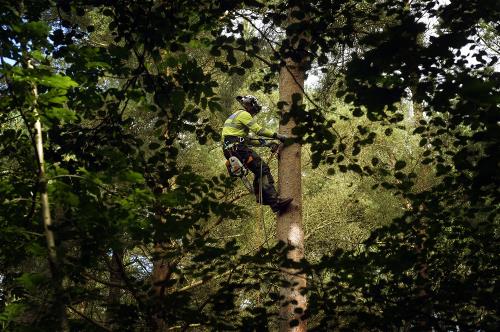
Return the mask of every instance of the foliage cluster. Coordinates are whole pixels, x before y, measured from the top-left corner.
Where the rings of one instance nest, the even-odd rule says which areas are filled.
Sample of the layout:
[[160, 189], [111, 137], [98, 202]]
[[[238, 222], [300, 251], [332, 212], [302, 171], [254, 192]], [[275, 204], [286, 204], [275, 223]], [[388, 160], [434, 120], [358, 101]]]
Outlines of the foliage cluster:
[[[271, 105], [282, 106], [273, 93], [285, 58], [308, 59], [308, 68], [325, 72], [323, 84], [309, 93], [305, 105], [293, 105], [291, 114], [299, 123], [294, 135], [311, 152], [304, 157], [305, 210], [307, 259], [299, 265], [309, 278], [309, 308], [303, 313], [312, 330], [497, 330], [499, 325], [498, 300], [499, 205], [498, 184], [499, 108], [498, 35], [500, 12], [494, 0], [455, 1], [447, 5], [437, 1], [156, 1], [75, 1], [28, 0], [0, 3], [0, 324], [6, 331], [50, 331], [63, 329], [92, 331], [201, 330], [276, 330], [278, 289], [283, 284], [278, 267], [290, 264], [282, 256], [283, 244], [264, 245], [274, 220], [266, 213], [263, 228], [247, 206], [255, 203], [223, 173], [218, 129], [230, 111], [235, 93], [252, 90]], [[65, 296], [58, 298], [48, 263], [38, 194], [42, 185], [35, 154], [33, 125], [39, 118], [42, 122], [48, 186]], [[286, 24], [288, 9], [298, 18], [308, 17], [308, 24]], [[276, 127], [279, 118], [272, 112], [263, 113], [260, 120]], [[60, 299], [66, 310], [68, 326], [55, 309]], [[423, 22], [426, 17], [440, 18], [431, 32]], [[305, 31], [311, 36], [311, 43], [301, 43], [296, 36]], [[415, 117], [405, 112], [404, 103], [415, 105]], [[283, 35], [298, 39], [293, 46]]]

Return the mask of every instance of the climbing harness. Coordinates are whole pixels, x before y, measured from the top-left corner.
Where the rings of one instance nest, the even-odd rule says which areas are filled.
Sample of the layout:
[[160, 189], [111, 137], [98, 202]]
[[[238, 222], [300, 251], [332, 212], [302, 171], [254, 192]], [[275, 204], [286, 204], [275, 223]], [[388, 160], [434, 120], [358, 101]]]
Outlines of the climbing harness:
[[[265, 244], [268, 249], [269, 247], [268, 237], [266, 227], [264, 220], [263, 203], [263, 186], [262, 181], [263, 175], [262, 177], [263, 167], [261, 162], [260, 172], [259, 187], [259, 202], [260, 204], [259, 209], [259, 213], [258, 213], [261, 224], [263, 230], [264, 240], [265, 240], [262, 246]], [[273, 155], [271, 155], [270, 160], [272, 156]]]
[[[242, 162], [240, 156], [236, 153], [234, 148], [238, 145], [245, 143], [245, 138], [241, 137], [236, 137], [229, 141], [224, 142], [224, 149], [230, 152], [231, 157], [226, 160], [226, 167], [230, 176], [239, 177], [249, 192], [253, 194], [254, 192], [252, 185], [250, 181], [247, 177], [249, 171], [246, 165], [250, 164], [253, 160], [252, 155], [246, 160], [244, 165]], [[262, 164], [261, 165], [261, 172], [259, 184], [262, 188]], [[269, 140], [274, 140], [272, 139], [260, 138], [258, 139], [264, 141]], [[277, 151], [273, 151], [269, 159], [271, 159]], [[259, 197], [261, 202], [262, 197]]]
[[245, 138], [241, 137], [235, 137], [230, 140], [224, 142], [224, 149], [227, 150], [231, 150], [231, 149], [239, 144], [243, 144], [245, 142]]

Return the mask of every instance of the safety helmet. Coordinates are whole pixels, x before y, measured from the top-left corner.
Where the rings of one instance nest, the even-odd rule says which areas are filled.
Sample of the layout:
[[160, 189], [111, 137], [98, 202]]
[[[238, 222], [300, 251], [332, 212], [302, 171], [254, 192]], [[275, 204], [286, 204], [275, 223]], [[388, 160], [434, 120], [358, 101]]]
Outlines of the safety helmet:
[[245, 96], [237, 96], [236, 99], [244, 108], [250, 111], [255, 114], [259, 112], [262, 108], [257, 99], [257, 98], [251, 95], [247, 95]]

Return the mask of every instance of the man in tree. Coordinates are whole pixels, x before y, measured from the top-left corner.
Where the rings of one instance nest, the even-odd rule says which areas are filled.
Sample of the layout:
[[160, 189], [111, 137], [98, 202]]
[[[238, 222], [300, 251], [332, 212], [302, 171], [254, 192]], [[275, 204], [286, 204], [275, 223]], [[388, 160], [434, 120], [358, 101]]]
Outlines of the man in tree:
[[[250, 131], [259, 136], [277, 139], [284, 143], [288, 136], [274, 132], [259, 125], [253, 117], [260, 112], [262, 107], [254, 96], [249, 95], [247, 96], [237, 96], [236, 100], [245, 108], [234, 113], [225, 121], [222, 132], [224, 156], [228, 159], [234, 156], [254, 174], [254, 191], [258, 202], [264, 205], [269, 205], [273, 211], [279, 213], [285, 210], [294, 198], [287, 197], [283, 198], [279, 197], [274, 186], [274, 181], [269, 167], [256, 152], [251, 149], [250, 146], [265, 146], [269, 147], [275, 152], [278, 148], [278, 144], [271, 141], [269, 142], [261, 138], [255, 138], [247, 137]], [[260, 192], [262, 192], [262, 202], [260, 202]]]

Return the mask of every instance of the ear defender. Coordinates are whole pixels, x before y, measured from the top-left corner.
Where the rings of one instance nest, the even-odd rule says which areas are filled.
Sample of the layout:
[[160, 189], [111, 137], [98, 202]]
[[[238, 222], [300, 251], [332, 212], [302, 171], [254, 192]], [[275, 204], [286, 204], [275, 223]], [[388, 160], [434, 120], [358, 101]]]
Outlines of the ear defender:
[[258, 102], [257, 98], [251, 95], [246, 95], [248, 96], [236, 96], [236, 100], [246, 109], [249, 108], [249, 111], [256, 114], [257, 113], [262, 109], [262, 107]]

